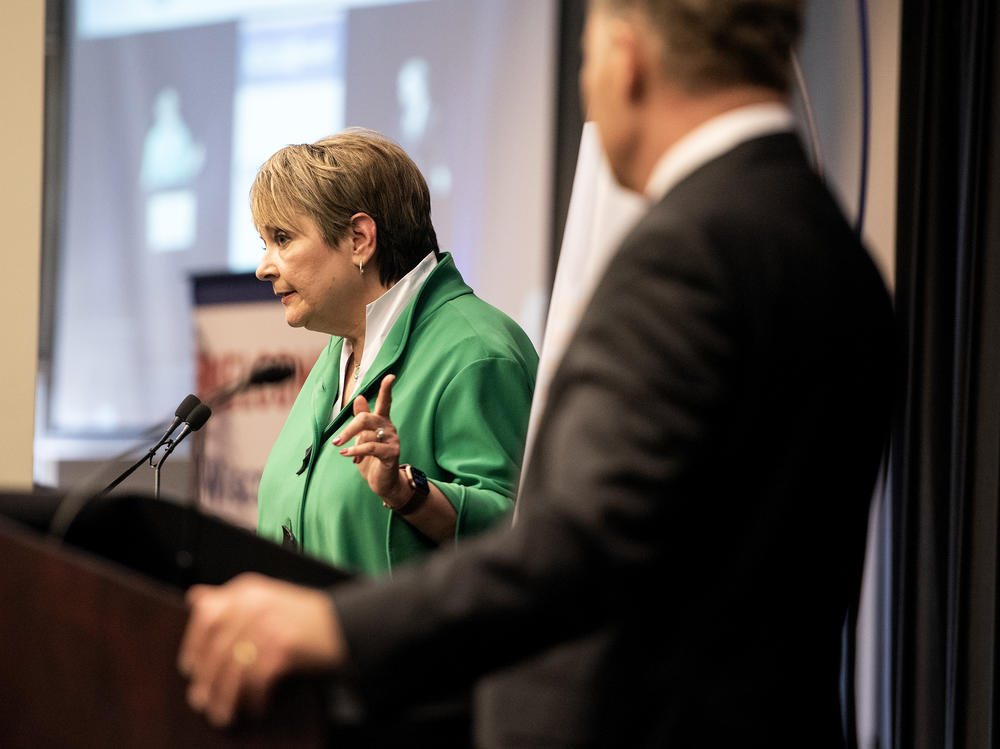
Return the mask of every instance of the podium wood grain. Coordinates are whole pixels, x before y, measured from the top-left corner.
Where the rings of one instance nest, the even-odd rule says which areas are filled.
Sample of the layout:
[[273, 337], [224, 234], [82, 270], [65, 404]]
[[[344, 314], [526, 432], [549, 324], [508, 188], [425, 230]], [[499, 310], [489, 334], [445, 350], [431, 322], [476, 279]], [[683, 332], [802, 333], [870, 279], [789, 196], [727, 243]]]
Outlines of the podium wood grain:
[[126, 747], [320, 747], [325, 742], [322, 697], [318, 685], [293, 684], [283, 691], [266, 721], [248, 723], [235, 731], [217, 731], [187, 707], [184, 697], [186, 685], [176, 668], [176, 655], [187, 616], [181, 589], [150, 579], [99, 557], [50, 540], [0, 517], [0, 654], [0, 745], [13, 748]]

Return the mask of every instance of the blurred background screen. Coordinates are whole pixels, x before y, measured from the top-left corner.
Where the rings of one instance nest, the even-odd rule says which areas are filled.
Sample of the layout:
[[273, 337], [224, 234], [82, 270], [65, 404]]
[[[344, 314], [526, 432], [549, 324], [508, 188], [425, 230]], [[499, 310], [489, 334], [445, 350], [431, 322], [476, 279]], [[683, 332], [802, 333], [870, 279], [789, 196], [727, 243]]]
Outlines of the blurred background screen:
[[552, 151], [557, 30], [555, 0], [423, 0], [407, 2], [293, 2], [271, 0], [78, 0], [68, 4], [64, 23], [60, 191], [57, 227], [46, 227], [58, 250], [46, 298], [53, 308], [48, 342], [43, 340], [36, 463], [86, 455], [101, 440], [134, 436], [168, 416], [196, 381], [190, 280], [194, 274], [253, 271], [263, 248], [248, 210], [248, 191], [257, 167], [272, 153], [288, 143], [311, 142], [349, 126], [373, 127], [397, 141], [412, 155], [428, 180], [441, 249], [453, 252], [460, 270], [477, 293], [518, 320], [538, 346], [550, 281]]

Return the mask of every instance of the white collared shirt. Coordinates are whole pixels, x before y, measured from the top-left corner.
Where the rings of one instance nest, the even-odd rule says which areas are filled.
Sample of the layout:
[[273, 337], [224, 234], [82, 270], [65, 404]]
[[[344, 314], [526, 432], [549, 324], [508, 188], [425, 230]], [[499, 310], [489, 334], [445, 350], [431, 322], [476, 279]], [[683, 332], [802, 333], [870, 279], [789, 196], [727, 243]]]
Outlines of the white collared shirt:
[[[366, 321], [365, 344], [358, 375], [357, 382], [362, 382], [368, 370], [375, 359], [395, 323], [417, 293], [436, 266], [438, 261], [433, 250], [419, 262], [415, 267], [383, 294], [366, 306]], [[342, 390], [348, 361], [353, 353], [353, 347], [349, 340], [344, 339], [340, 361], [340, 372], [339, 385]], [[343, 392], [337, 398], [338, 404], [343, 400]], [[335, 412], [340, 410], [335, 406]]]
[[766, 103], [745, 106], [728, 111], [703, 123], [680, 139], [660, 157], [647, 183], [644, 193], [650, 204], [657, 202], [684, 178], [706, 163], [748, 140], [774, 133], [791, 131], [795, 125], [793, 115], [786, 105], [778, 103]]

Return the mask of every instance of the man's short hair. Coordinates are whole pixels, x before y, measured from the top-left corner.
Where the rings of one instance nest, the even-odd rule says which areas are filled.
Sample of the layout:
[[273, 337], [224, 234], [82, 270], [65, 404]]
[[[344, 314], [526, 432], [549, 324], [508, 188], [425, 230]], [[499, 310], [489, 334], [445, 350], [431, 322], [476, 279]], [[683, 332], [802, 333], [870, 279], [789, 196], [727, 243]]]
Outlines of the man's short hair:
[[382, 284], [388, 285], [404, 276], [430, 252], [438, 249], [435, 231], [431, 222], [430, 196], [426, 182], [415, 164], [401, 147], [376, 131], [352, 128], [310, 144], [289, 145], [272, 155], [260, 168], [250, 191], [252, 214], [256, 227], [294, 227], [302, 215], [309, 217], [316, 225], [324, 241], [333, 248], [350, 230], [350, 217], [359, 212], [369, 215], [376, 223], [376, 252], [374, 259]]
[[764, 86], [787, 94], [791, 84], [791, 55], [799, 39], [803, 24], [804, 0], [591, 0], [612, 12], [641, 14], [661, 44], [663, 72], [690, 93], [701, 93], [736, 85], [748, 84]]

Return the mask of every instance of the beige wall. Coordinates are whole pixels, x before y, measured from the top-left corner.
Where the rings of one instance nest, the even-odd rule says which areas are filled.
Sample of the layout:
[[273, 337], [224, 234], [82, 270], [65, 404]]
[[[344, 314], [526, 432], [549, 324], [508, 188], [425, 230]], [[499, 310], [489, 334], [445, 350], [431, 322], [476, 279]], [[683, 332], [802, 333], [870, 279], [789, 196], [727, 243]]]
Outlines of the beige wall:
[[0, 121], [0, 141], [3, 145], [3, 169], [0, 173], [0, 226], [4, 227], [1, 254], [3, 259], [4, 289], [0, 299], [0, 351], [3, 372], [0, 399], [0, 487], [30, 487], [32, 480], [32, 453], [38, 332], [39, 280], [41, 236], [42, 142], [43, 124], [44, 16], [45, 3], [40, 0], [4, 0], [3, 22], [0, 26], [0, 95], [5, 109]]
[[[856, 3], [813, 0], [808, 6], [806, 33], [800, 54], [801, 64], [815, 113], [823, 160], [823, 171], [850, 219], [856, 219], [861, 167], [860, 157], [862, 102], [858, 9]], [[896, 162], [901, 0], [874, 0], [868, 3], [871, 102], [868, 177], [865, 209], [864, 238], [887, 283], [894, 286], [895, 246]]]
[[871, 68], [871, 158], [866, 208], [865, 237], [890, 286], [895, 286], [896, 213], [897, 193], [896, 187], [901, 7], [901, 0], [880, 0], [868, 3], [869, 13]]

